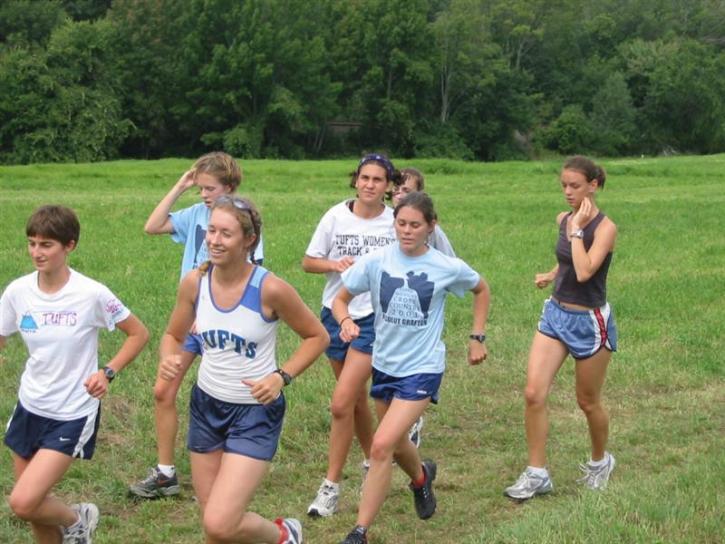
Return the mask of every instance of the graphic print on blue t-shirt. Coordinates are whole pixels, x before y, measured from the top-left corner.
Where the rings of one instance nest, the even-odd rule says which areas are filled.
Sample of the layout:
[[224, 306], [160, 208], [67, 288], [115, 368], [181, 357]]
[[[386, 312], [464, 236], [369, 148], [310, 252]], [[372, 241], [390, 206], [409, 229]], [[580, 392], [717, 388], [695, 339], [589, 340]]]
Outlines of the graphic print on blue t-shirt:
[[430, 305], [434, 290], [434, 282], [428, 280], [427, 273], [423, 272], [416, 276], [413, 271], [407, 272], [408, 282], [408, 286], [412, 289], [417, 292], [422, 310], [425, 318], [427, 319]]
[[401, 278], [392, 278], [387, 272], [383, 271], [381, 280], [380, 301], [384, 313], [387, 312], [389, 303], [394, 293], [398, 288], [403, 286], [406, 282]]
[[383, 271], [381, 278], [380, 291], [381, 306], [383, 311], [382, 319], [391, 324], [415, 326], [426, 326], [428, 318], [428, 313], [435, 286], [434, 282], [427, 280], [428, 276], [424, 272], [417, 275], [412, 271], [406, 273], [407, 279], [392, 276]]

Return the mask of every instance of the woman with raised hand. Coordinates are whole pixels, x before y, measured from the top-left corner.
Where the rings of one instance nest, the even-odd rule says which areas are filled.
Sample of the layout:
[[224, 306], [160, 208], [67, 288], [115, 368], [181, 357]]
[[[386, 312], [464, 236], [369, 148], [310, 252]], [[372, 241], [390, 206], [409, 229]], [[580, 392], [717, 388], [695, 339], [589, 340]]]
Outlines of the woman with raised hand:
[[617, 232], [616, 226], [595, 204], [595, 191], [603, 188], [607, 176], [602, 168], [586, 157], [574, 155], [564, 163], [560, 176], [561, 187], [570, 210], [557, 215], [559, 234], [556, 250], [557, 265], [547, 273], [535, 274], [535, 285], [541, 289], [554, 282], [553, 294], [546, 300], [530, 350], [525, 391], [525, 425], [528, 448], [528, 465], [517, 481], [503, 492], [511, 499], [522, 501], [552, 491], [553, 485], [547, 467], [545, 450], [548, 432], [547, 398], [555, 377], [569, 354], [575, 361], [576, 397], [579, 406], [586, 416], [591, 442], [591, 456], [588, 462], [579, 466], [585, 475], [579, 480], [592, 490], [605, 488], [615, 465], [615, 459], [606, 449], [609, 430], [608, 415], [602, 403], [601, 394], [612, 352], [616, 351], [617, 332], [612, 311], [607, 299], [607, 276], [613, 253]]

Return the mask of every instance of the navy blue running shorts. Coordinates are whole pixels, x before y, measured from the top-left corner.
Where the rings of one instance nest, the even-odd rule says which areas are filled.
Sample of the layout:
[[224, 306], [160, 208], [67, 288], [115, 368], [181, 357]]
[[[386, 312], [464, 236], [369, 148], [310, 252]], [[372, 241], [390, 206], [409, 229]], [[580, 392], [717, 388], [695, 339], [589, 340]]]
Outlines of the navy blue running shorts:
[[394, 397], [404, 400], [422, 400], [430, 397], [432, 403], [437, 404], [439, 397], [439, 391], [443, 375], [442, 373], [424, 373], [401, 377], [392, 376], [373, 368], [372, 373], [372, 385], [370, 391], [370, 396], [375, 399], [383, 400], [387, 403], [391, 402]]
[[330, 338], [330, 343], [325, 352], [329, 359], [339, 361], [344, 361], [346, 357], [348, 349], [352, 347], [356, 350], [368, 354], [372, 354], [375, 337], [374, 326], [374, 313], [353, 321], [360, 327], [360, 333], [358, 337], [351, 342], [344, 342], [339, 336], [341, 328], [333, 316], [331, 311], [328, 307], [323, 307], [321, 313], [321, 321], [328, 333]]
[[286, 406], [285, 398], [282, 394], [274, 401], [268, 405], [254, 404], [239, 404], [222, 401], [207, 394], [195, 384], [192, 389], [190, 404], [190, 418], [187, 445], [189, 450], [196, 453], [207, 453], [221, 449], [228, 453], [233, 453], [264, 461], [271, 461], [276, 453], [281, 432]]
[[100, 404], [97, 412], [77, 419], [69, 420], [58, 420], [44, 417], [30, 412], [18, 400], [13, 414], [7, 426], [4, 442], [11, 450], [24, 459], [29, 459], [40, 449], [54, 450], [75, 458], [91, 459], [95, 449], [96, 440], [100, 419]]

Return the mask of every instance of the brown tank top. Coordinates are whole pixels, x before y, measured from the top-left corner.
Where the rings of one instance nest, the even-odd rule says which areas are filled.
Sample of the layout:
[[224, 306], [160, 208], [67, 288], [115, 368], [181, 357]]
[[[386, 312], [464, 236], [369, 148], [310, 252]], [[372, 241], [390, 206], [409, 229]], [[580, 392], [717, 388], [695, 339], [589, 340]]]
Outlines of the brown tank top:
[[[571, 244], [567, 237], [567, 224], [572, 212], [565, 216], [560, 225], [558, 242], [556, 248], [556, 255], [559, 266], [552, 296], [561, 301], [593, 308], [603, 306], [606, 302], [606, 284], [607, 276], [612, 257], [612, 252], [608, 253], [598, 270], [585, 282], [578, 282], [576, 276], [571, 253]], [[590, 250], [594, 237], [594, 233], [597, 227], [606, 216], [600, 211], [583, 230], [584, 234], [583, 242], [586, 250]]]

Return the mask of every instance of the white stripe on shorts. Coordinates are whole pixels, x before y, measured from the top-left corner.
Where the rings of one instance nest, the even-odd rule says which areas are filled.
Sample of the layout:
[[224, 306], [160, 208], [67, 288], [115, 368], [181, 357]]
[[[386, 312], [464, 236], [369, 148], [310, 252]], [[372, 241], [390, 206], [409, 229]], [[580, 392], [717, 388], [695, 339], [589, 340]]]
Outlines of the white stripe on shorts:
[[14, 415], [17, 408], [17, 403], [16, 403], [11, 412], [11, 414], [7, 422], [5, 432], [7, 433], [8, 430], [12, 421]]
[[600, 325], [594, 310], [589, 310], [589, 315], [593, 325], [594, 333], [594, 345], [591, 353], [596, 353], [602, 345], [602, 327], [607, 333], [607, 339], [604, 345], [611, 350], [608, 334], [607, 327], [611, 313], [611, 309], [608, 301], [605, 305], [599, 308], [602, 318], [603, 323]]
[[75, 458], [83, 458], [83, 448], [92, 436], [95, 429], [95, 423], [98, 416], [98, 409], [93, 413], [88, 415], [83, 429], [75, 446], [72, 457]]

